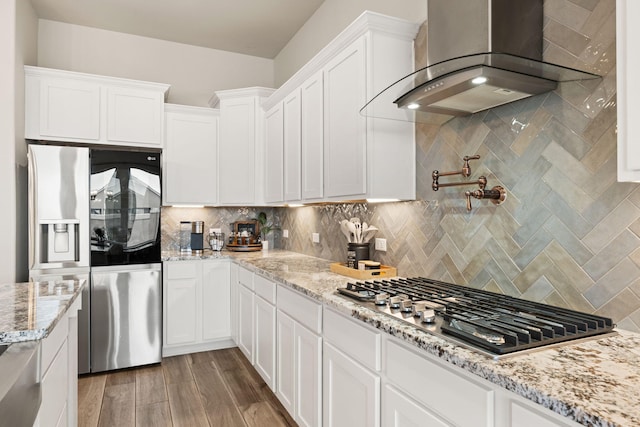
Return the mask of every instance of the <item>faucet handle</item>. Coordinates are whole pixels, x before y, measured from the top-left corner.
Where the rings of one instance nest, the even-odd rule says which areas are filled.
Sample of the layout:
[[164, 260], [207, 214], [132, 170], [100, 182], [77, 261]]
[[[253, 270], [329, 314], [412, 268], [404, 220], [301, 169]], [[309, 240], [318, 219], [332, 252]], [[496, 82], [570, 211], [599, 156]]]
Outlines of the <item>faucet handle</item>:
[[464, 156], [463, 158], [464, 164], [461, 173], [464, 177], [469, 177], [471, 174], [471, 169], [469, 163], [470, 160], [474, 160], [479, 159], [482, 157], [479, 155], [475, 155], [473, 156]]

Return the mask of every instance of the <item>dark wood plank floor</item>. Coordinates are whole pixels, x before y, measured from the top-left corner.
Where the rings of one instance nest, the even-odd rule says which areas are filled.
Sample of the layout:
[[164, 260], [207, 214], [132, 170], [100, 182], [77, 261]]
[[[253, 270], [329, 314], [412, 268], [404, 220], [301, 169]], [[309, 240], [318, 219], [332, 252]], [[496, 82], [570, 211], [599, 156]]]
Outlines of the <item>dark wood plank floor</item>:
[[207, 426], [239, 427], [268, 426], [297, 426], [269, 388], [237, 348], [164, 358], [162, 364], [107, 373], [81, 376], [78, 382], [78, 418], [80, 427], [111, 426], [125, 427], [130, 426], [186, 426], [190, 427]]

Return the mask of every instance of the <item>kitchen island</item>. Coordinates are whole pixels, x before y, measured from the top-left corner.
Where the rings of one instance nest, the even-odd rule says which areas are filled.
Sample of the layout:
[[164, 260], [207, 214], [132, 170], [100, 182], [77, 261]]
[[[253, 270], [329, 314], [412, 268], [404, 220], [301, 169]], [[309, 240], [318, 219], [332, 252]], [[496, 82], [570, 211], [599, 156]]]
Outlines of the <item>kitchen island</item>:
[[[330, 261], [285, 251], [271, 250], [266, 252], [206, 254], [202, 257], [230, 257], [241, 266], [305, 295], [331, 309], [362, 322], [395, 338], [416, 349], [520, 396], [582, 425], [605, 426], [623, 426], [640, 425], [640, 407], [637, 403], [637, 397], [640, 393], [640, 335], [621, 330], [615, 335], [566, 344], [496, 361], [459, 345], [424, 332], [385, 315], [375, 312], [336, 294], [335, 290], [354, 280], [329, 272]], [[166, 254], [166, 259], [176, 260], [197, 258]]]
[[81, 292], [87, 284], [84, 280], [55, 281], [9, 284], [0, 284], [0, 342], [6, 350], [0, 357], [0, 372], [2, 376], [0, 383], [0, 418], [9, 425], [77, 425], [77, 314], [82, 302]]

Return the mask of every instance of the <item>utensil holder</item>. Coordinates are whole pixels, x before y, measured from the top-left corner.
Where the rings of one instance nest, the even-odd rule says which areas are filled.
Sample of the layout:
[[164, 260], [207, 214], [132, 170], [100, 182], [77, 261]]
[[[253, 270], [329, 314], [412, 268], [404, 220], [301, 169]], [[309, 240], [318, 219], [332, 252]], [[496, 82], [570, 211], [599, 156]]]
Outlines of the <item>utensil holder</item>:
[[369, 260], [370, 248], [370, 243], [349, 243], [347, 253], [347, 267], [355, 269], [358, 269], [358, 262], [362, 260]]

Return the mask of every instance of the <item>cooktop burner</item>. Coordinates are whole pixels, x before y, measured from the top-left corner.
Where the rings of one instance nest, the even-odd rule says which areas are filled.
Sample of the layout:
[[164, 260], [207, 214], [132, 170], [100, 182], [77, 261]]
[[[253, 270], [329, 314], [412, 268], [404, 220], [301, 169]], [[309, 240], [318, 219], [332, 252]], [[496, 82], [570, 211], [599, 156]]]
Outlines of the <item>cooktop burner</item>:
[[496, 293], [424, 278], [391, 279], [349, 283], [346, 288], [338, 288], [339, 293], [359, 301], [362, 305], [402, 320], [436, 335], [455, 338], [457, 342], [465, 344], [494, 358], [573, 340], [615, 332], [612, 319], [516, 298]]

